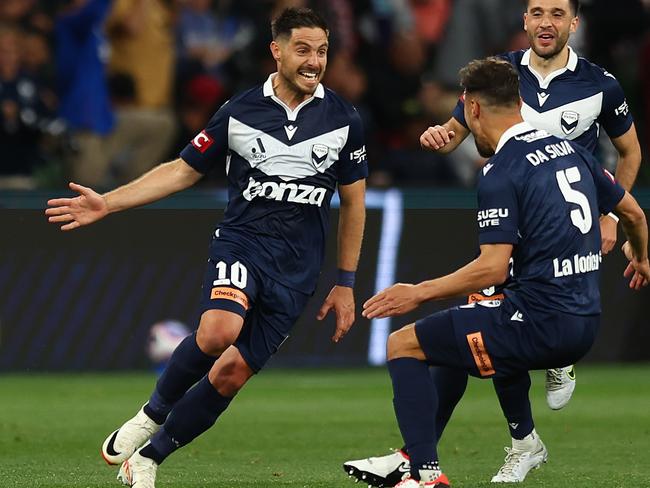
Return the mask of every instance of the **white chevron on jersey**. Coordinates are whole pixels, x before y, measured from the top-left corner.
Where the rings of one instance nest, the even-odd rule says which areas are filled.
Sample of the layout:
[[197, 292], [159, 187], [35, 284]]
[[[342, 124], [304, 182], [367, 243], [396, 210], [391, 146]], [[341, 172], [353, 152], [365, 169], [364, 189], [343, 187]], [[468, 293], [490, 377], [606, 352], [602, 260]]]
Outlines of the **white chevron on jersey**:
[[550, 95], [549, 93], [539, 93], [537, 94], [540, 107], [542, 107], [548, 99]]
[[572, 102], [556, 108], [542, 112], [538, 112], [533, 108], [525, 103], [522, 104], [521, 113], [524, 120], [536, 128], [545, 130], [554, 136], [573, 140], [580, 136], [591, 128], [601, 111], [603, 100], [603, 93], [601, 92], [590, 97]]
[[338, 160], [338, 155], [347, 142], [349, 131], [349, 125], [292, 145], [288, 145], [260, 130], [251, 127], [230, 116], [228, 132], [228, 144], [229, 148], [247, 161], [251, 166], [270, 176], [276, 176], [285, 181], [300, 179], [322, 173]]

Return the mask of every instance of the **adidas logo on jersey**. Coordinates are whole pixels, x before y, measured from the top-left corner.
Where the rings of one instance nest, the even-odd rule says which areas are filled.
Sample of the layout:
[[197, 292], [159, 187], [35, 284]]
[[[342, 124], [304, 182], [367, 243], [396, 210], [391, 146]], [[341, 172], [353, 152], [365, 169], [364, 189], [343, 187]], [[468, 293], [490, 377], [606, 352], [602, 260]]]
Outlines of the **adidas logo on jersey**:
[[262, 183], [257, 181], [251, 177], [247, 187], [242, 194], [246, 200], [251, 201], [258, 196], [269, 200], [284, 201], [295, 203], [314, 205], [321, 207], [327, 191], [325, 188], [321, 188], [311, 185], [269, 181]]

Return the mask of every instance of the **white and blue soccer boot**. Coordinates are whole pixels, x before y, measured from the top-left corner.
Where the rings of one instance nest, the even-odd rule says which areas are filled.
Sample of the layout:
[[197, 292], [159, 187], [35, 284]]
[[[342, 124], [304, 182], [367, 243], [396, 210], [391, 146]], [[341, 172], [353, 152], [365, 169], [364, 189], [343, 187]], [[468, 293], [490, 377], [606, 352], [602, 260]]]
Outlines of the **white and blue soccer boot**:
[[505, 447], [506, 455], [504, 464], [490, 481], [493, 483], [508, 483], [523, 482], [529, 472], [533, 469], [538, 469], [543, 463], [547, 462], [548, 454], [545, 446], [534, 429], [528, 436], [521, 440], [512, 439], [512, 448]]
[[547, 405], [554, 410], [559, 410], [566, 406], [570, 400], [575, 389], [576, 383], [575, 370], [573, 365], [561, 368], [549, 369], [546, 372], [546, 380], [545, 384]]
[[109, 435], [103, 443], [101, 451], [102, 456], [109, 465], [117, 465], [122, 463], [131, 457], [135, 451], [141, 447], [146, 442], [162, 427], [153, 421], [141, 408], [135, 416], [123, 424], [120, 428]]

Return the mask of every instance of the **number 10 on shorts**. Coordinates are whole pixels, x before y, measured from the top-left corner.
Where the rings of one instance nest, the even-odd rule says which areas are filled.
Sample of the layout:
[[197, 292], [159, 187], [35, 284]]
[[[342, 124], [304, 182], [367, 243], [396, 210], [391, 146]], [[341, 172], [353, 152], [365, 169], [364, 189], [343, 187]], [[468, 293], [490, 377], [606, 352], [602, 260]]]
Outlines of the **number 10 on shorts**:
[[[213, 281], [213, 286], [226, 286], [233, 285], [238, 288], [243, 289], [246, 287], [247, 281], [247, 269], [241, 262], [237, 261], [229, 267], [227, 263], [223, 261], [219, 261], [215, 266], [217, 271], [217, 279]], [[228, 278], [228, 270], [230, 274]]]

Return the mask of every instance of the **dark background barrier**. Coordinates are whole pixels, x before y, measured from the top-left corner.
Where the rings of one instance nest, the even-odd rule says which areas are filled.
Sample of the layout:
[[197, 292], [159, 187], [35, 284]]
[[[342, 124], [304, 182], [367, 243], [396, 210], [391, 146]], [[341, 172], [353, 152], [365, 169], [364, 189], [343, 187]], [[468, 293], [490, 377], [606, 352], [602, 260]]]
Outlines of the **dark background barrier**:
[[[207, 256], [207, 247], [213, 228], [222, 216], [222, 210], [203, 210], [143, 209], [110, 216], [100, 223], [66, 234], [47, 224], [41, 210], [14, 210], [0, 211], [0, 370], [92, 370], [145, 368], [150, 364], [144, 352], [150, 326], [160, 320], [177, 319], [194, 328], [198, 318], [199, 289]], [[414, 282], [448, 273], [470, 260], [476, 252], [475, 211], [468, 209], [406, 209], [404, 213], [399, 247], [396, 251], [396, 281]], [[602, 279], [603, 321], [600, 335], [587, 361], [650, 360], [650, 321], [644, 307], [650, 302], [650, 289], [635, 293], [628, 290], [622, 274], [626, 262], [618, 250], [604, 260]], [[331, 231], [326, 261], [318, 289], [290, 337], [271, 364], [334, 365], [367, 365], [370, 323], [359, 316], [354, 327], [341, 343], [334, 345], [329, 339], [334, 329], [333, 316], [320, 323], [315, 316], [334, 279], [336, 266], [335, 233]], [[374, 292], [384, 213], [380, 207], [368, 210], [368, 220], [356, 291], [357, 307]], [[446, 305], [437, 303], [426, 305], [413, 314], [393, 320], [393, 329]], [[337, 218], [333, 215], [332, 226], [334, 231]]]

